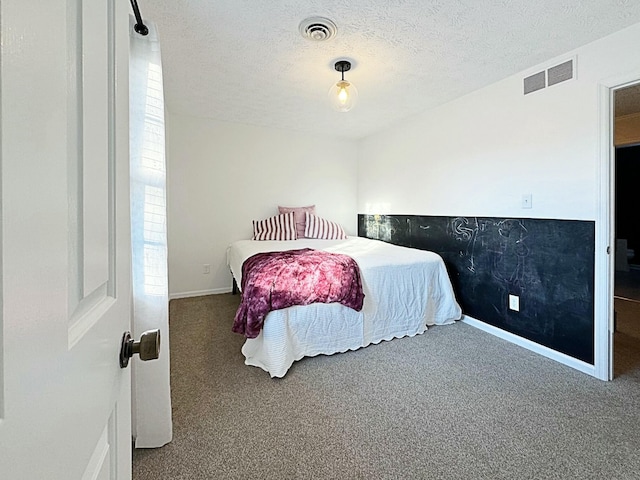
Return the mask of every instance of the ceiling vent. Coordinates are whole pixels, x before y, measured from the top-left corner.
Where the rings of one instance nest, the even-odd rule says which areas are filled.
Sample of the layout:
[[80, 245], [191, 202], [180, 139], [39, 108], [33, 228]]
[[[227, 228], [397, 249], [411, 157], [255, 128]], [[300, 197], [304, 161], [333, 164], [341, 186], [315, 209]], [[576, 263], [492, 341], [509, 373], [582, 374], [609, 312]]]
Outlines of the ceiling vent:
[[336, 35], [337, 31], [337, 27], [333, 21], [323, 17], [311, 17], [302, 21], [299, 26], [299, 30], [303, 37], [316, 42], [325, 41], [330, 39]]

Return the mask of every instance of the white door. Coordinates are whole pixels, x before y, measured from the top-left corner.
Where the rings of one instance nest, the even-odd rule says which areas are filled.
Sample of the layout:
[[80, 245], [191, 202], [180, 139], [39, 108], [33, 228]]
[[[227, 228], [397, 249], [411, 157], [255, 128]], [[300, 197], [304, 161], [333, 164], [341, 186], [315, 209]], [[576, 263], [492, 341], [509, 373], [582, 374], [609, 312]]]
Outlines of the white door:
[[58, 0], [36, 1], [3, 0], [0, 5], [1, 43], [0, 72], [1, 193], [2, 219], [0, 234], [1, 263], [0, 370], [0, 478], [10, 480], [127, 479], [131, 477], [130, 370], [118, 367], [121, 336], [130, 324], [129, 210], [128, 203], [128, 2], [124, 0]]

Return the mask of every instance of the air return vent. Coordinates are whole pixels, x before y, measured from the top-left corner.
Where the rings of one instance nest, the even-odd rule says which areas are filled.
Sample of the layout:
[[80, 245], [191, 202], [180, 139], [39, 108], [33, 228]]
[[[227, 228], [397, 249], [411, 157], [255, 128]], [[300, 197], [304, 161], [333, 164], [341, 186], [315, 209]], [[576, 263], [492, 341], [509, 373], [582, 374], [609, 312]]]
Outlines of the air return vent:
[[337, 25], [332, 21], [323, 17], [311, 17], [302, 21], [299, 26], [299, 30], [302, 36], [310, 40], [319, 42], [328, 40], [336, 35], [337, 31]]
[[556, 66], [552, 67], [547, 70], [548, 82], [548, 87], [564, 81], [569, 80], [573, 78], [573, 60], [570, 60]]
[[575, 74], [575, 58], [545, 70], [524, 78], [524, 93], [525, 95], [557, 84], [574, 78]]
[[546, 76], [544, 71], [540, 72], [525, 78], [524, 81], [524, 93], [525, 95], [545, 88]]

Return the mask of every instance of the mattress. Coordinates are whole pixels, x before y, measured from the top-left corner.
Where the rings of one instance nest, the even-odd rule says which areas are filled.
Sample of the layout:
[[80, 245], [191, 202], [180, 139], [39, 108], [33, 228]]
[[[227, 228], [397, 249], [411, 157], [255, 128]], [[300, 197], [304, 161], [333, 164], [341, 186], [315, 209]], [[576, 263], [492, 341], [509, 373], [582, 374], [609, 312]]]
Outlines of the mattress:
[[304, 357], [322, 354], [329, 355], [356, 349], [386, 340], [425, 333], [428, 326], [451, 324], [461, 317], [461, 310], [456, 300], [444, 262], [437, 253], [392, 245], [381, 241], [355, 237], [349, 237], [345, 240], [300, 239], [292, 241], [264, 241], [242, 240], [233, 243], [227, 250], [227, 262], [238, 285], [241, 285], [243, 261], [256, 253], [304, 248], [312, 248], [351, 256], [359, 265], [365, 297], [363, 309], [359, 312], [339, 304], [316, 304], [291, 307], [270, 312], [265, 319], [263, 330], [257, 338], [246, 340], [242, 348], [246, 364], [261, 368], [274, 377], [283, 377], [294, 362]]

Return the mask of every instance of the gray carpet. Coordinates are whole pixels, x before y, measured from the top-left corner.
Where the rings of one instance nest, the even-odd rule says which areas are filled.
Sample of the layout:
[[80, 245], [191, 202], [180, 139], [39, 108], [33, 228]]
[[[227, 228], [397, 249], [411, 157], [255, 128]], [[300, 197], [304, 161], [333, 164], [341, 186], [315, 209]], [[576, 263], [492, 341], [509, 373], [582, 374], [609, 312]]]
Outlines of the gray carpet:
[[463, 324], [431, 328], [423, 335], [386, 342], [343, 354], [307, 358], [295, 363], [283, 379], [271, 379], [265, 371], [244, 365], [240, 349], [244, 338], [229, 332], [239, 297], [228, 294], [175, 300], [170, 303], [170, 316], [174, 442], [160, 449], [134, 451], [133, 480], [186, 479], [640, 479], [640, 361], [640, 339], [624, 322], [640, 322], [640, 309], [618, 313], [618, 335], [622, 335], [625, 347], [616, 350], [617, 378], [611, 382], [602, 382]]

